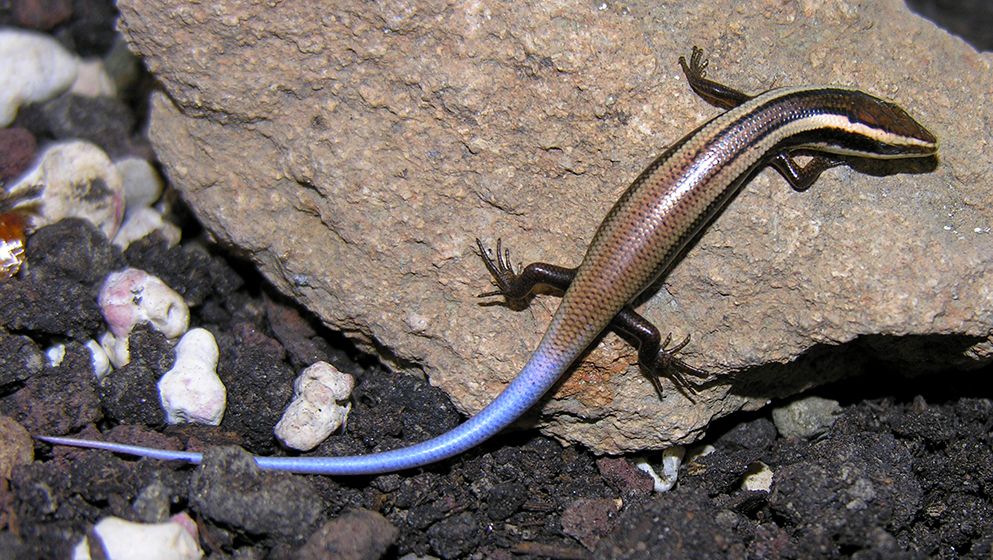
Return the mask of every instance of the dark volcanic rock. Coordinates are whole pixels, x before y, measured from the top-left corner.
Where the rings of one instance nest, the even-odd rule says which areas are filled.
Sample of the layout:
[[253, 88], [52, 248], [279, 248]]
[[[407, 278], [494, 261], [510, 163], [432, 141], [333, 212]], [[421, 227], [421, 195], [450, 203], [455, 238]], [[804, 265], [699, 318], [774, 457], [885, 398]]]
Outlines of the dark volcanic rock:
[[66, 343], [65, 354], [61, 364], [55, 367], [47, 367], [41, 372], [30, 377], [19, 391], [0, 400], [0, 410], [15, 419], [33, 434], [63, 435], [100, 419], [102, 415], [91, 359], [90, 350], [78, 343]]
[[251, 456], [242, 450], [234, 447], [214, 448], [205, 452], [203, 466], [192, 476], [189, 501], [194, 510], [219, 523], [243, 533], [257, 536], [277, 535], [301, 540], [311, 533], [326, 507], [305, 477], [280, 473], [271, 473], [259, 470]]
[[7, 385], [22, 381], [41, 371], [45, 364], [45, 359], [41, 351], [31, 339], [25, 336], [13, 335], [0, 329], [0, 389]]
[[113, 159], [131, 155], [137, 151], [132, 146], [132, 134], [135, 127], [134, 117], [129, 108], [120, 100], [110, 97], [91, 97], [67, 93], [51, 100], [26, 106], [21, 109], [15, 121], [17, 125], [26, 128], [39, 138], [60, 139], [76, 138], [89, 141], [99, 146]]
[[128, 364], [107, 374], [101, 381], [99, 391], [102, 404], [108, 415], [119, 422], [152, 425], [159, 425], [165, 422], [165, 416], [161, 406], [157, 385], [159, 378], [171, 368], [174, 362], [174, 349], [165, 336], [142, 325], [138, 327], [130, 336], [129, 341], [131, 360]]
[[124, 262], [119, 253], [91, 223], [77, 219], [68, 219], [40, 229], [29, 238], [27, 246], [27, 265], [20, 274], [0, 284], [0, 323], [9, 329], [29, 331], [84, 340], [96, 337], [103, 328], [103, 319], [97, 305], [97, 295], [102, 278], [112, 269], [124, 267]]

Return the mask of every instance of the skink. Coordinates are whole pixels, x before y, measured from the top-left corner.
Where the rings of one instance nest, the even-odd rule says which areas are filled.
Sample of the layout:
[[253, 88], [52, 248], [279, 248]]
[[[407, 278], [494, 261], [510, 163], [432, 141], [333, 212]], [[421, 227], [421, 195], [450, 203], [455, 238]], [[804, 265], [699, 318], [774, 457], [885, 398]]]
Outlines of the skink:
[[[699, 374], [674, 355], [686, 342], [668, 350], [655, 328], [631, 309], [631, 302], [665, 272], [688, 242], [705, 227], [759, 168], [771, 164], [797, 191], [807, 189], [825, 169], [843, 163], [843, 157], [888, 158], [935, 157], [938, 148], [936, 138], [897, 105], [851, 88], [814, 86], [777, 88], [752, 97], [706, 78], [702, 52], [694, 47], [690, 62], [678, 59], [692, 89], [707, 102], [728, 110], [685, 136], [656, 159], [631, 185], [610, 210], [597, 231], [579, 268], [571, 269], [537, 263], [515, 273], [499, 243], [495, 260], [479, 245], [486, 266], [493, 275], [498, 291], [487, 294], [525, 299], [536, 284], [550, 284], [564, 290], [563, 298], [537, 349], [514, 380], [482, 411], [451, 431], [413, 446], [369, 455], [334, 457], [255, 457], [260, 468], [289, 472], [335, 475], [362, 475], [398, 471], [430, 464], [464, 452], [504, 429], [540, 400], [604, 329], [613, 328], [634, 338], [639, 350], [639, 363], [653, 375], [667, 373], [682, 386], [682, 373]], [[60, 437], [40, 437], [48, 443], [107, 450], [136, 456], [201, 463], [202, 454]], [[799, 153], [812, 159], [799, 167], [793, 157]]]

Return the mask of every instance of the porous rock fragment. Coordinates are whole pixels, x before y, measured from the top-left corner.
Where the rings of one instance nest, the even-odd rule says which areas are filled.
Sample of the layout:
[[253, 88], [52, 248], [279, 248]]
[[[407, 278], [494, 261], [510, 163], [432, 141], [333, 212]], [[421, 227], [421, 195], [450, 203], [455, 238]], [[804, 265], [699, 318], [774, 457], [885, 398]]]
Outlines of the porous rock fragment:
[[[185, 513], [177, 516], [187, 519], [154, 524], [135, 523], [116, 517], [106, 517], [95, 524], [92, 530], [93, 542], [90, 541], [90, 535], [84, 537], [73, 551], [73, 560], [89, 560], [97, 558], [106, 558], [110, 560], [196, 560], [204, 557], [197, 541], [196, 524]], [[99, 552], [95, 555], [91, 552], [94, 546]]]
[[311, 450], [337, 429], [344, 424], [351, 409], [351, 404], [347, 402], [354, 387], [354, 378], [337, 370], [334, 366], [326, 362], [318, 362], [306, 368], [294, 382], [294, 397], [273, 431], [281, 443], [287, 447], [303, 451]]
[[180, 340], [176, 347], [176, 358], [174, 367], [164, 374], [158, 383], [161, 402], [166, 414], [166, 421], [171, 424], [190, 422], [218, 426], [223, 418], [226, 404], [226, 389], [216, 372], [219, 354], [217, 345], [212, 334], [205, 329], [195, 328], [186, 333]]
[[170, 338], [175, 338], [185, 332], [189, 322], [189, 310], [182, 297], [156, 277], [138, 269], [129, 268], [109, 274], [100, 291], [98, 300], [103, 314], [113, 334], [119, 338], [126, 337], [137, 324], [146, 322]]
[[72, 140], [49, 146], [39, 157], [37, 165], [9, 187], [7, 196], [16, 201], [15, 208], [22, 207], [30, 209], [29, 218], [32, 229], [37, 229], [69, 217], [78, 217], [90, 221], [108, 237], [112, 238], [119, 228], [123, 216], [124, 204], [124, 194], [121, 176], [105, 152], [95, 145], [82, 140]]

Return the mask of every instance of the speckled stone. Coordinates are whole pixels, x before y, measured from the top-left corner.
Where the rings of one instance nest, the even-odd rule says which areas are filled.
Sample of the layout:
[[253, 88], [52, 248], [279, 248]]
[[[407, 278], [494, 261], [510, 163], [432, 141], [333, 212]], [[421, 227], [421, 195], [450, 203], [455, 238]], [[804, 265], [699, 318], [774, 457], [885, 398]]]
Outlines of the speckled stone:
[[0, 479], [9, 479], [14, 466], [31, 463], [34, 458], [34, 448], [31, 436], [26, 429], [10, 417], [0, 415]]

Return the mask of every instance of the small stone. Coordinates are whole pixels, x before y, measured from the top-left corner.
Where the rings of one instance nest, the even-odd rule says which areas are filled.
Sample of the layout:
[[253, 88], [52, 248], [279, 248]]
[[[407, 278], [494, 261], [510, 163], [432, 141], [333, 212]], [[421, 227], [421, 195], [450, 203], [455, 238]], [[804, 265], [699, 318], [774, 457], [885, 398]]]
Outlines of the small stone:
[[124, 193], [120, 174], [105, 153], [95, 145], [82, 141], [71, 141], [50, 146], [40, 157], [40, 161], [36, 166], [8, 189], [9, 196], [18, 200], [17, 206], [37, 203], [37, 212], [29, 214], [29, 221], [32, 228], [37, 229], [69, 217], [79, 217], [89, 221], [102, 231], [107, 238], [114, 238], [123, 216]]
[[166, 246], [170, 248], [178, 245], [181, 239], [181, 229], [165, 220], [160, 212], [152, 208], [142, 207], [130, 212], [113, 240], [113, 244], [122, 250], [126, 250], [133, 242], [146, 237], [156, 232], [166, 241]]
[[114, 162], [122, 178], [125, 194], [126, 210], [129, 214], [138, 208], [151, 206], [161, 195], [163, 188], [163, 182], [161, 177], [155, 169], [146, 159], [137, 157], [127, 157]]
[[64, 277], [86, 285], [87, 288], [94, 288], [100, 285], [111, 271], [120, 269], [126, 264], [120, 254], [100, 231], [89, 221], [76, 218], [68, 218], [35, 231], [29, 239], [27, 249], [32, 271], [36, 281], [50, 282]]
[[18, 115], [17, 123], [32, 131], [37, 137], [48, 137], [58, 140], [78, 139], [88, 141], [98, 146], [113, 158], [125, 157], [141, 151], [132, 136], [135, 126], [135, 118], [130, 108], [121, 100], [114, 97], [81, 95], [69, 92], [47, 101], [25, 106]]
[[488, 492], [486, 497], [487, 515], [492, 521], [503, 521], [518, 511], [521, 506], [530, 498], [531, 494], [526, 485], [515, 482], [495, 484]]
[[96, 381], [92, 374], [88, 350], [77, 342], [66, 342], [66, 355], [58, 367], [45, 369], [27, 379], [19, 390], [0, 401], [0, 412], [13, 418], [32, 434], [65, 434], [99, 420], [102, 416], [101, 404], [97, 392]]
[[[89, 560], [93, 558], [107, 558], [115, 560], [195, 560], [203, 557], [203, 552], [198, 545], [196, 531], [190, 532], [190, 527], [195, 527], [195, 523], [183, 522], [179, 520], [156, 524], [144, 524], [131, 522], [115, 517], [106, 517], [93, 527], [92, 534], [95, 542], [89, 542], [89, 536], [83, 538], [73, 551], [73, 560]], [[93, 548], [96, 552], [91, 554]]]
[[196, 512], [221, 524], [251, 535], [278, 535], [303, 540], [322, 520], [322, 513], [328, 505], [306, 477], [261, 471], [251, 455], [241, 449], [233, 447], [210, 448], [204, 452], [203, 463], [193, 474], [190, 483], [189, 502]]
[[111, 369], [110, 359], [107, 353], [101, 345], [97, 341], [90, 339], [84, 345], [90, 350], [94, 374], [97, 380], [102, 379]]
[[11, 330], [46, 333], [60, 339], [86, 340], [101, 329], [103, 321], [94, 295], [105, 275], [123, 264], [120, 254], [91, 223], [78, 219], [66, 219], [36, 231], [28, 240], [26, 254], [30, 265], [16, 276], [0, 284], [0, 324]]
[[11, 10], [14, 20], [18, 27], [43, 31], [52, 29], [69, 19], [72, 15], [72, 0], [16, 0], [11, 3]]
[[26, 129], [17, 127], [0, 129], [0, 186], [4, 185], [16, 178], [29, 168], [34, 160], [37, 148], [36, 140], [33, 134]]
[[116, 337], [112, 332], [108, 331], [100, 335], [98, 342], [107, 356], [109, 361], [113, 368], [120, 368], [130, 363], [130, 348], [129, 337]]
[[267, 298], [265, 304], [266, 325], [273, 335], [285, 349], [291, 364], [300, 367], [320, 361], [326, 361], [330, 353], [330, 348], [326, 338], [318, 334], [310, 320], [302, 315], [299, 307], [290, 305], [286, 303]]
[[399, 531], [389, 520], [377, 512], [361, 509], [344, 514], [326, 523], [308, 538], [307, 542], [296, 552], [295, 557], [301, 560], [321, 560], [329, 558], [340, 560], [358, 560], [382, 557], [398, 537]]
[[742, 481], [742, 489], [749, 491], [754, 491], [769, 492], [772, 486], [773, 472], [769, 466], [760, 461], [748, 466], [750, 467]]
[[652, 492], [654, 485], [653, 478], [646, 472], [632, 464], [628, 460], [621, 458], [602, 457], [596, 461], [599, 472], [614, 488], [623, 494], [640, 495], [646, 495]]
[[442, 558], [454, 558], [468, 556], [470, 552], [478, 547], [483, 537], [485, 523], [471, 512], [463, 511], [434, 523], [427, 531], [428, 540], [434, 552]]
[[108, 51], [119, 36], [114, 25], [107, 25], [107, 22], [115, 20], [117, 15], [117, 2], [110, 0], [74, 0], [73, 5], [73, 14], [71, 20], [60, 31], [60, 38], [72, 45], [73, 50], [82, 56], [101, 56]]
[[601, 538], [610, 532], [614, 525], [616, 516], [620, 509], [620, 500], [601, 498], [579, 498], [565, 507], [561, 518], [562, 532], [575, 538], [586, 547], [592, 549]]
[[62, 362], [65, 356], [66, 349], [64, 344], [56, 343], [45, 350], [45, 354], [48, 362], [49, 367], [58, 367]]
[[81, 96], [90, 97], [113, 97], [117, 95], [116, 85], [105, 69], [101, 59], [88, 59], [80, 62], [76, 79], [70, 88], [70, 93]]
[[216, 426], [221, 423], [226, 405], [226, 389], [216, 372], [219, 353], [217, 345], [212, 334], [205, 329], [197, 328], [189, 331], [182, 337], [176, 347], [176, 358], [174, 367], [163, 375], [158, 384], [161, 403], [166, 413], [166, 421], [171, 424], [191, 422]]
[[[242, 285], [243, 280], [222, 257], [213, 254], [198, 239], [169, 248], [158, 235], [132, 242], [125, 252], [125, 256], [130, 264], [157, 276], [183, 296], [189, 306], [200, 306], [209, 296], [227, 296]], [[311, 360], [304, 363], [305, 365], [317, 360]]]
[[284, 446], [304, 452], [313, 449], [344, 423], [351, 409], [351, 404], [347, 402], [354, 387], [354, 378], [337, 370], [334, 366], [326, 362], [317, 362], [304, 370], [294, 382], [294, 397], [273, 432]]
[[102, 407], [107, 417], [124, 424], [159, 425], [163, 420], [158, 383], [162, 376], [174, 365], [175, 348], [162, 333], [140, 325], [127, 339], [122, 339], [132, 350], [127, 357], [127, 363], [102, 378], [99, 383], [99, 390]]
[[41, 101], [56, 96], [70, 86], [76, 78], [78, 63], [77, 59], [50, 36], [28, 31], [13, 29], [2, 29], [0, 33], [0, 127], [5, 127], [12, 122], [21, 104]]
[[677, 480], [679, 467], [685, 456], [685, 448], [681, 446], [673, 446], [663, 451], [661, 465], [663, 474], [659, 475], [648, 461], [643, 459], [636, 462], [636, 466], [650, 476], [654, 483], [654, 491], [659, 493], [669, 491], [674, 487]]
[[0, 330], [0, 387], [23, 381], [35, 374], [41, 372], [45, 364], [42, 352], [30, 338], [22, 335], [14, 335]]
[[147, 323], [170, 338], [175, 338], [187, 331], [189, 319], [189, 309], [182, 297], [158, 278], [138, 269], [129, 268], [122, 271], [109, 274], [100, 290], [98, 301], [103, 315], [114, 336], [118, 338], [126, 338], [136, 324]]
[[837, 401], [816, 397], [809, 397], [794, 401], [785, 406], [775, 408], [772, 412], [773, 421], [780, 434], [784, 437], [790, 437], [807, 439], [812, 438], [827, 431], [841, 412], [841, 406]]
[[108, 74], [112, 79], [118, 91], [126, 91], [132, 88], [141, 75], [141, 62], [129, 49], [125, 40], [118, 35], [115, 38], [111, 48], [104, 56], [104, 66]]
[[292, 383], [297, 373], [279, 356], [280, 346], [263, 333], [252, 331], [248, 324], [243, 323], [234, 325], [233, 332], [244, 329], [243, 334], [232, 336], [232, 332], [225, 333], [224, 352], [222, 370], [225, 374], [229, 405], [222, 426], [227, 430], [243, 434], [245, 443], [258, 453], [271, 454], [280, 449], [271, 431], [282, 415], [288, 402], [292, 400]]
[[167, 519], [170, 509], [172, 496], [167, 486], [157, 479], [140, 490], [132, 505], [133, 510], [144, 523], [160, 523]]
[[5, 416], [0, 416], [0, 480], [9, 480], [14, 467], [18, 465], [29, 464], [34, 460], [34, 447], [32, 438], [28, 431], [12, 418]]

